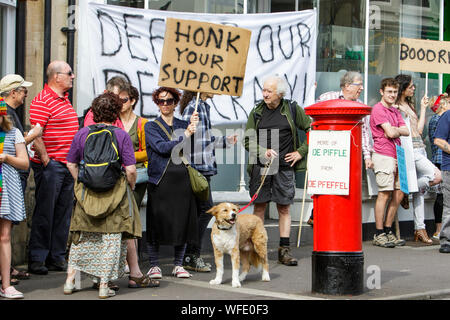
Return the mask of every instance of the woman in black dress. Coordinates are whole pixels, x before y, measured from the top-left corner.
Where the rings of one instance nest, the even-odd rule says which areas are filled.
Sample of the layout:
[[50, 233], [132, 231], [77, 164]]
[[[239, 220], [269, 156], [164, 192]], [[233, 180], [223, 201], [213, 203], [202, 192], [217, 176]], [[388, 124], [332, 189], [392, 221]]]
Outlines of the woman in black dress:
[[[174, 111], [180, 99], [180, 93], [174, 88], [160, 87], [153, 92], [153, 100], [160, 110], [161, 115], [153, 121], [146, 123], [145, 128], [146, 146], [148, 158], [148, 177], [149, 175], [147, 214], [147, 243], [150, 265], [148, 276], [153, 279], [162, 279], [162, 274], [159, 265], [159, 245], [174, 245], [174, 267], [171, 275], [181, 278], [187, 278], [191, 276], [182, 266], [182, 261], [187, 243], [197, 243], [197, 214], [196, 201], [191, 186], [187, 169], [179, 157], [179, 150], [186, 146], [190, 148], [190, 137], [194, 134], [198, 120], [198, 114], [192, 115], [190, 123], [174, 117]], [[172, 152], [176, 146], [176, 152]]]

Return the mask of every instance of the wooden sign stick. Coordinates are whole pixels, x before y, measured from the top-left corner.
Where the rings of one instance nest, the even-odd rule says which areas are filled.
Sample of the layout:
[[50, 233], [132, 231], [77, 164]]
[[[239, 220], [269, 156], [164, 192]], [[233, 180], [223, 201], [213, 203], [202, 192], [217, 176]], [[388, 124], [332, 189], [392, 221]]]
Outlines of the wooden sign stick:
[[195, 112], [197, 112], [197, 108], [199, 100], [200, 94], [200, 92], [197, 92], [196, 101], [195, 108]]
[[299, 247], [300, 243], [301, 234], [303, 218], [304, 210], [305, 199], [306, 195], [307, 183], [308, 172], [306, 169], [305, 173], [305, 177], [304, 190], [303, 194], [302, 207], [299, 224], [298, 238], [297, 241], [297, 248]]
[[428, 97], [428, 72], [426, 72], [425, 85], [425, 96]]

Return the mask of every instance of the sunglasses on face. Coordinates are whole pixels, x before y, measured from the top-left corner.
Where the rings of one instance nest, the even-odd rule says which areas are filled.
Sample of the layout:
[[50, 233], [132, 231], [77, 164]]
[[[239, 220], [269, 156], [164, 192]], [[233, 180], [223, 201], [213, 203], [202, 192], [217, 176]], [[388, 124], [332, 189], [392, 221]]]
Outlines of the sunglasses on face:
[[128, 97], [124, 98], [122, 98], [120, 99], [122, 103], [126, 103], [131, 99]]
[[164, 105], [173, 105], [175, 103], [175, 99], [171, 98], [169, 99], [156, 99], [156, 104], [161, 106]]

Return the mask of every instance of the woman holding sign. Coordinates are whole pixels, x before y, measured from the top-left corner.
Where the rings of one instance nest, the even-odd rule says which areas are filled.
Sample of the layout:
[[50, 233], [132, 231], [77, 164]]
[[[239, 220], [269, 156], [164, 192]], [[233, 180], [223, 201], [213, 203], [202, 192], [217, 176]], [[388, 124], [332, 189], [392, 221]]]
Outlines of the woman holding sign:
[[153, 92], [153, 100], [159, 108], [161, 115], [153, 121], [149, 122], [145, 125], [145, 131], [146, 147], [149, 161], [148, 168], [149, 181], [148, 185], [147, 226], [147, 247], [149, 256], [150, 268], [147, 274], [151, 279], [162, 279], [162, 273], [159, 264], [159, 245], [174, 245], [174, 267], [171, 275], [181, 278], [188, 278], [192, 276], [182, 267], [182, 263], [187, 243], [197, 243], [197, 209], [195, 197], [193, 193], [187, 169], [178, 155], [185, 145], [190, 149], [190, 137], [195, 133], [198, 116], [194, 116], [190, 119], [190, 123], [174, 117], [174, 111], [180, 99], [180, 93], [174, 88], [160, 87]]
[[[192, 91], [184, 91], [180, 104], [180, 112], [183, 120], [188, 121], [194, 113], [198, 115], [199, 121], [194, 139], [194, 146], [197, 146], [189, 156], [188, 160], [192, 166], [206, 177], [209, 184], [212, 176], [217, 175], [217, 165], [215, 159], [215, 148], [224, 148], [229, 147], [237, 142], [237, 135], [232, 135], [227, 137], [223, 136], [215, 137], [211, 131], [210, 106], [205, 100], [213, 98], [214, 94], [203, 92], [198, 94], [197, 100], [197, 93]], [[183, 266], [188, 270], [199, 272], [207, 272], [211, 271], [210, 265], [206, 264], [200, 256], [202, 239], [208, 224], [213, 215], [206, 213], [213, 205], [210, 186], [210, 193], [208, 201], [197, 200], [198, 231], [199, 241], [198, 245], [188, 245], [183, 262]]]
[[424, 96], [421, 101], [420, 115], [417, 114], [413, 101], [415, 90], [415, 86], [410, 75], [399, 74], [395, 79], [400, 83], [399, 91], [396, 103], [403, 116], [409, 121], [413, 147], [414, 159], [417, 177], [417, 184], [420, 191], [413, 193], [414, 221], [415, 229], [415, 241], [420, 241], [427, 244], [432, 244], [432, 240], [429, 238], [425, 229], [424, 196], [427, 187], [438, 184], [442, 180], [440, 171], [435, 167], [427, 157], [425, 146], [423, 142], [422, 136], [426, 118], [426, 110], [429, 103], [428, 97]]

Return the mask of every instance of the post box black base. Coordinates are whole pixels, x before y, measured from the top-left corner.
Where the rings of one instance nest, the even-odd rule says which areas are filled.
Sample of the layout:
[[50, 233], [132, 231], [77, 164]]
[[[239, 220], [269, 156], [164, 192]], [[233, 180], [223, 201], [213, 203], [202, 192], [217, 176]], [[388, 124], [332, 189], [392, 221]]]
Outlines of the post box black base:
[[363, 252], [317, 252], [313, 251], [312, 258], [312, 292], [333, 295], [357, 295], [363, 293], [364, 281], [364, 259]]

